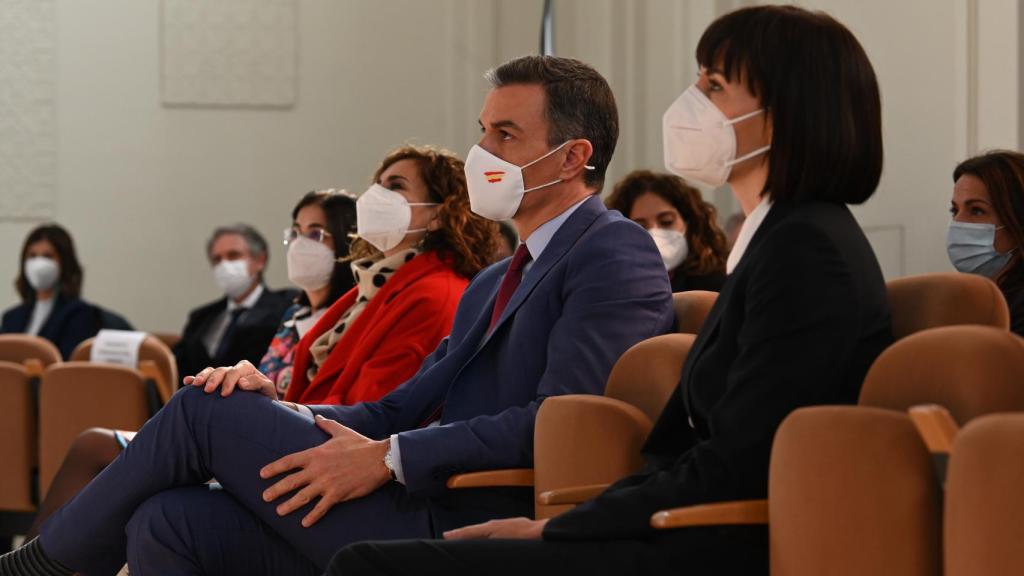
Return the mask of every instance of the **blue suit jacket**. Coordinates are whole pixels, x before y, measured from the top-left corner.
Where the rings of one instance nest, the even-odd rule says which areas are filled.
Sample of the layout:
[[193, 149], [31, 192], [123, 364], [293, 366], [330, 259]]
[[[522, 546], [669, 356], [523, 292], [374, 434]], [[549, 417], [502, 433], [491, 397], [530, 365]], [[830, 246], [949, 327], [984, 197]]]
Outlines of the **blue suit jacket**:
[[[626, 349], [639, 341], [670, 331], [675, 322], [667, 273], [655, 244], [644, 230], [615, 211], [608, 211], [596, 195], [585, 201], [561, 227], [526, 274], [491, 335], [487, 330], [499, 285], [510, 262], [509, 258], [482, 271], [467, 288], [459, 305], [451, 333], [425, 361], [415, 376], [378, 402], [344, 406], [313, 406], [314, 412], [339, 421], [369, 437], [383, 439], [398, 432], [406, 487], [411, 497], [426, 496], [435, 528], [441, 530], [494, 517], [533, 514], [532, 492], [520, 490], [447, 490], [445, 484], [450, 475], [470, 471], [532, 466], [534, 420], [539, 405], [546, 397], [563, 394], [601, 394], [612, 366]], [[422, 428], [439, 414], [442, 426]]]
[[[68, 298], [59, 294], [52, 310], [37, 336], [48, 339], [57, 346], [65, 360], [69, 358], [76, 346], [83, 341], [96, 335], [102, 327], [102, 321], [97, 307], [78, 298]], [[28, 327], [35, 301], [29, 301], [11, 308], [4, 312], [0, 326], [0, 333], [24, 333]]]

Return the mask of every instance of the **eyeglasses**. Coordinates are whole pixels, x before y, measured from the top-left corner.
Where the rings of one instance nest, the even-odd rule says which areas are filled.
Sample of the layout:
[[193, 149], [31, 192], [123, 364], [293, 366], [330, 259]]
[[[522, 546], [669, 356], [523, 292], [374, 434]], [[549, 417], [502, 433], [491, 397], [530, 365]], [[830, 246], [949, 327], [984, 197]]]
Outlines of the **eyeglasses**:
[[305, 233], [300, 233], [298, 229], [291, 227], [283, 231], [283, 241], [284, 245], [288, 245], [300, 236], [316, 242], [323, 243], [327, 238], [333, 235], [324, 229], [312, 229]]

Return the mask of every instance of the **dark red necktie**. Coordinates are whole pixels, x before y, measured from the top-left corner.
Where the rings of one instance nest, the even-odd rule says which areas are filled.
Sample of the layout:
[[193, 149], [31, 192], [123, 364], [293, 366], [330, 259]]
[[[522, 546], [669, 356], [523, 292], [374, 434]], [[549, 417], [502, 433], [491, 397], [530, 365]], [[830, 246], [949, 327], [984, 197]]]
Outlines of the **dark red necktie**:
[[512, 257], [511, 262], [504, 276], [497, 295], [489, 327], [489, 331], [495, 327], [515, 291], [521, 283], [524, 268], [532, 259], [525, 243], [521, 243]]

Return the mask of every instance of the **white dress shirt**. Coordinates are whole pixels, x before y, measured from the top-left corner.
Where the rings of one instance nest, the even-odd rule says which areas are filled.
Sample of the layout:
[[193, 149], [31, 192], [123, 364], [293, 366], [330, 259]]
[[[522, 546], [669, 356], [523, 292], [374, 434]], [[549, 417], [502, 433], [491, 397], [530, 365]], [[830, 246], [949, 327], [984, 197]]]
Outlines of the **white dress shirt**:
[[741, 260], [751, 240], [769, 212], [773, 203], [766, 195], [758, 205], [746, 218], [742, 226], [732, 250], [728, 256], [726, 273], [731, 274]]
[[56, 295], [46, 300], [36, 300], [34, 304], [29, 323], [26, 330], [26, 333], [33, 336], [37, 336], [52, 312], [55, 305]]

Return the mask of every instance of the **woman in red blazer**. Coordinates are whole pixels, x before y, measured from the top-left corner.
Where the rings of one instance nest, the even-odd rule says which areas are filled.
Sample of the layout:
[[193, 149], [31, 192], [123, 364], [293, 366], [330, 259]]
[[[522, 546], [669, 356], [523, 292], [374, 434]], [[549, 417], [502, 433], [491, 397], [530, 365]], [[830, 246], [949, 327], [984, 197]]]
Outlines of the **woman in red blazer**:
[[[290, 384], [284, 399], [301, 404], [347, 404], [377, 400], [414, 375], [420, 365], [449, 332], [461, 296], [471, 277], [489, 263], [496, 246], [497, 226], [470, 213], [462, 162], [451, 154], [429, 148], [403, 147], [389, 154], [378, 169], [370, 189], [357, 201], [358, 240], [353, 247], [356, 287], [340, 298], [302, 339], [297, 350]], [[259, 376], [240, 366], [243, 376], [242, 388], [267, 388], [265, 383], [253, 387]], [[190, 383], [216, 387], [215, 371]]]
[[468, 282], [432, 251], [417, 256], [397, 271], [371, 300], [357, 320], [348, 327], [312, 380], [307, 377], [311, 356], [310, 350], [312, 343], [337, 325], [340, 319], [356, 302], [359, 288], [354, 288], [336, 302], [302, 340], [296, 354], [292, 381], [284, 399], [304, 404], [350, 404], [378, 399], [415, 374], [423, 360], [449, 332], [460, 297]]

